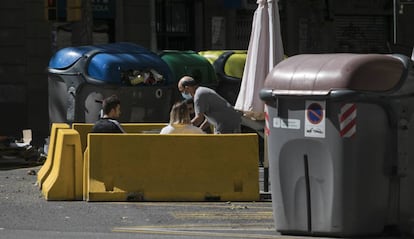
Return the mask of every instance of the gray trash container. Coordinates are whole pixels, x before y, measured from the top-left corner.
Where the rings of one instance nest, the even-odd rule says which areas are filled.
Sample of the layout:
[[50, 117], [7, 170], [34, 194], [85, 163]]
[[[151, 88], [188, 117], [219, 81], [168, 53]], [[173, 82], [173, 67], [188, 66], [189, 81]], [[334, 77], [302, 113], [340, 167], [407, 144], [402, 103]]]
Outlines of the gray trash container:
[[413, 226], [413, 203], [408, 202], [414, 195], [413, 189], [408, 186], [414, 182], [407, 158], [414, 155], [407, 142], [408, 138], [414, 139], [413, 130], [409, 130], [410, 119], [414, 108], [412, 79], [407, 76], [412, 64], [407, 57], [399, 55], [364, 54], [337, 54], [309, 54], [290, 57], [280, 63], [270, 72], [260, 93], [260, 97], [266, 103], [269, 165], [272, 199], [276, 229], [283, 234], [301, 235], [344, 236], [379, 235], [389, 228], [405, 229]]

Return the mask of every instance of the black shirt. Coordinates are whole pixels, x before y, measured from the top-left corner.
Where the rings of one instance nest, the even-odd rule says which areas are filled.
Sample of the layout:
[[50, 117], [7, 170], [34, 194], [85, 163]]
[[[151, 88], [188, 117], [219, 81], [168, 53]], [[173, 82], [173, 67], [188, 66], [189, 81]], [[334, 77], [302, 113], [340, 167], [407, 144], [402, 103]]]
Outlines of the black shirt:
[[107, 118], [102, 118], [95, 122], [95, 123], [92, 129], [92, 133], [125, 133], [125, 132], [119, 123], [119, 122], [113, 119]]

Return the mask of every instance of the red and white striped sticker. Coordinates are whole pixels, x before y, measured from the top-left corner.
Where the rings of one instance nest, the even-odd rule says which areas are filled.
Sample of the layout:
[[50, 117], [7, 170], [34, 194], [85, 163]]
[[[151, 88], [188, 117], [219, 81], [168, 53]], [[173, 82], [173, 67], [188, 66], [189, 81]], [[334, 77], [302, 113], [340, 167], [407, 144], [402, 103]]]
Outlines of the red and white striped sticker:
[[265, 121], [265, 125], [264, 132], [265, 130], [265, 135], [269, 136], [270, 132], [269, 123], [269, 118], [267, 105], [265, 105], [264, 111]]
[[352, 103], [348, 103], [343, 105], [340, 110], [339, 118], [340, 128], [340, 136], [344, 138], [346, 138], [353, 137], [356, 133], [356, 121], [357, 111], [356, 104]]

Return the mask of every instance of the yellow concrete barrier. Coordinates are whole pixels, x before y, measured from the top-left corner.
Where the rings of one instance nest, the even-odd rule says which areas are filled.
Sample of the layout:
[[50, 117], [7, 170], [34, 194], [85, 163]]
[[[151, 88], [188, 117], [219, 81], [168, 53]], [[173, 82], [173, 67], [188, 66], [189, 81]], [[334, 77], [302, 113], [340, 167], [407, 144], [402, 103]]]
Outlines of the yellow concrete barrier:
[[88, 134], [88, 149], [85, 153], [84, 162], [84, 199], [90, 201], [233, 201], [252, 201], [259, 200], [258, 149], [258, 139], [256, 134], [191, 135], [126, 134]]
[[55, 148], [53, 155], [53, 164], [48, 176], [43, 183], [42, 188], [42, 193], [47, 200], [83, 200], [83, 164], [79, 134], [76, 130], [70, 129], [59, 129], [57, 132]]
[[87, 146], [83, 154], [83, 191], [83, 200], [87, 200], [88, 191], [89, 185], [89, 180], [85, 180], [89, 178], [89, 150]]
[[67, 129], [71, 126], [65, 123], [53, 123], [51, 128], [51, 132], [49, 138], [49, 144], [48, 148], [47, 157], [44, 163], [37, 173], [37, 183], [40, 189], [41, 187], [42, 189], [42, 185], [45, 180], [48, 176], [53, 164], [53, 158], [56, 145], [56, 137], [58, 129]]
[[[163, 127], [167, 125], [167, 123], [122, 123], [121, 125], [127, 133], [145, 133], [153, 131], [160, 131]], [[72, 128], [78, 131], [80, 135], [81, 142], [82, 148], [82, 152], [84, 152], [87, 146], [87, 135], [91, 132], [93, 125], [93, 123], [72, 123]]]

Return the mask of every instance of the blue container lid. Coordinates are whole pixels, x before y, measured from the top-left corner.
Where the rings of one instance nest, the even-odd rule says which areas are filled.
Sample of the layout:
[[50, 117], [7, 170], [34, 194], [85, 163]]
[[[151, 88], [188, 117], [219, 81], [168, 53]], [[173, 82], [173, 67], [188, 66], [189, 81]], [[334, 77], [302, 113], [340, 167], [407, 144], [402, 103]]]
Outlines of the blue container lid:
[[167, 64], [155, 53], [141, 46], [132, 43], [122, 42], [120, 43], [107, 44], [92, 46], [70, 47], [59, 50], [51, 59], [49, 63], [49, 68], [61, 70], [70, 69], [78, 60], [84, 56], [89, 56], [88, 60], [81, 62], [83, 70], [84, 77], [94, 83], [121, 84], [131, 84], [124, 79], [138, 79], [137, 75], [141, 74], [162, 75], [164, 84], [169, 83], [171, 78], [171, 72]]
[[127, 72], [141, 70], [139, 71], [144, 71], [155, 70], [160, 74], [164, 76], [165, 80], [168, 81], [171, 74], [167, 64], [163, 61], [154, 53], [98, 53], [92, 57], [87, 67], [87, 74], [91, 77], [97, 80], [104, 81], [104, 82], [117, 84], [123, 82], [122, 75]]
[[56, 69], [66, 69], [73, 65], [76, 62], [86, 53], [96, 48], [89, 46], [81, 46], [79, 47], [70, 47], [64, 48], [56, 52], [51, 58], [49, 62], [49, 68]]

